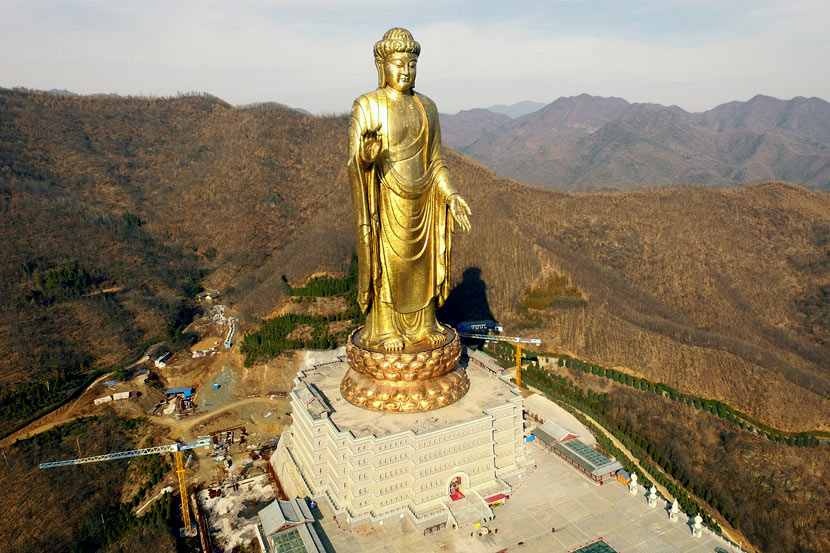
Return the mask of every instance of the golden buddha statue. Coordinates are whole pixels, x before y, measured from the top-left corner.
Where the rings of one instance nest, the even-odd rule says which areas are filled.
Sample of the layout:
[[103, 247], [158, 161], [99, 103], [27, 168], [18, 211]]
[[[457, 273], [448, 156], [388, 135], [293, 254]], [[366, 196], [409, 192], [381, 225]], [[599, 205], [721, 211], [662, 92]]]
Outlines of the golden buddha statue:
[[[437, 322], [436, 310], [449, 295], [451, 239], [455, 222], [468, 232], [470, 209], [452, 184], [442, 150], [438, 112], [432, 100], [414, 90], [420, 45], [403, 28], [392, 28], [373, 46], [380, 87], [356, 99], [352, 110], [349, 137], [349, 174], [356, 224], [359, 267], [358, 303], [367, 315], [366, 323], [350, 340], [350, 365], [358, 372], [384, 382], [373, 383], [350, 371], [341, 387], [346, 398], [359, 405], [372, 400], [380, 410], [411, 411], [437, 407], [468, 389], [446, 374], [453, 369], [461, 349], [455, 332]], [[382, 386], [391, 387], [388, 394], [397, 395], [398, 401], [378, 400]], [[402, 382], [425, 381], [446, 375], [441, 379], [415, 387]], [[444, 400], [430, 403], [422, 395], [444, 395]], [[353, 398], [362, 394], [360, 402]]]
[[349, 174], [356, 217], [359, 266], [358, 302], [364, 311], [368, 310], [367, 322], [358, 338], [363, 344], [390, 352], [402, 351], [408, 345], [426, 341], [435, 347], [445, 340], [445, 332], [434, 314], [449, 294], [451, 239], [454, 221], [469, 232], [469, 208], [452, 184], [442, 151], [438, 112], [432, 100], [414, 90], [420, 46], [406, 29], [393, 28], [373, 47], [379, 78], [379, 89], [357, 98], [352, 111], [349, 140]]

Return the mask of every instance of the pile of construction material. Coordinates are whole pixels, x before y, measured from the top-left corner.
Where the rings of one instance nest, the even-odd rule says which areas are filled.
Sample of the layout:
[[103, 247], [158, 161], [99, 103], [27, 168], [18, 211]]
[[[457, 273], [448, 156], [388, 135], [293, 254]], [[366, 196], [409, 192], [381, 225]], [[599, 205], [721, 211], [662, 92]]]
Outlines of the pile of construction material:
[[126, 391], [124, 392], [114, 393], [114, 394], [101, 397], [93, 400], [94, 405], [99, 405], [114, 401], [125, 399], [138, 396], [138, 391]]

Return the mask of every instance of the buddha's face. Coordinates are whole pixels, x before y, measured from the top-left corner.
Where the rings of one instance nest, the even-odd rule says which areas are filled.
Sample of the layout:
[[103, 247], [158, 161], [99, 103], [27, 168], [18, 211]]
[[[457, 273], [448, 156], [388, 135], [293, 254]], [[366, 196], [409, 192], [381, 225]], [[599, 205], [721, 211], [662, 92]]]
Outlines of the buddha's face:
[[413, 88], [416, 75], [417, 55], [410, 53], [392, 53], [385, 58], [382, 65], [386, 86], [390, 87], [400, 92], [405, 92]]

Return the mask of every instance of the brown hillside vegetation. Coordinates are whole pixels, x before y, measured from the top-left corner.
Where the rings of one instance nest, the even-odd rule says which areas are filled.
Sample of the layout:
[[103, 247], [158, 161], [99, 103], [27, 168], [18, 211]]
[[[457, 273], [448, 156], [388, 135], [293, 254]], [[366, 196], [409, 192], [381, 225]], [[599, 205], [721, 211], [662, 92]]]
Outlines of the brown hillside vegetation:
[[[145, 423], [105, 416], [81, 419], [19, 443], [4, 451], [3, 469], [0, 473], [0, 484], [6, 492], [0, 499], [0, 551], [11, 553], [98, 551], [122, 551], [167, 553], [176, 551], [175, 541], [162, 522], [135, 519], [128, 508], [123, 518], [131, 523], [120, 531], [115, 530], [121, 501], [128, 503], [140, 485], [147, 485], [147, 492], [138, 498], [142, 504], [150, 499], [165, 482], [150, 490], [150, 475], [146, 469], [153, 457], [38, 470], [37, 464], [41, 462], [77, 457], [79, 447], [84, 455], [94, 455], [133, 448], [153, 430]], [[109, 546], [100, 548], [107, 533]], [[165, 460], [159, 455], [157, 461]]]
[[[0, 333], [5, 355], [0, 358], [0, 395], [16, 383], [57, 376], [57, 372], [93, 362], [114, 362], [140, 350], [143, 342], [190, 318], [192, 306], [187, 301], [199, 281], [220, 291], [250, 328], [252, 315], [267, 316], [284, 304], [281, 275], [298, 284], [314, 273], [345, 273], [355, 243], [345, 169], [347, 117], [314, 118], [274, 104], [239, 110], [209, 96], [156, 99], [74, 97], [0, 89], [0, 294]], [[446, 150], [454, 180], [472, 208], [473, 233], [456, 237], [451, 278], [460, 286], [445, 316], [453, 321], [490, 310], [510, 332], [541, 337], [545, 350], [561, 350], [606, 366], [617, 366], [688, 393], [723, 401], [774, 426], [789, 430], [830, 429], [830, 195], [779, 182], [729, 189], [686, 188], [575, 195], [542, 190], [500, 177], [468, 158]], [[537, 310], [538, 320], [529, 322], [516, 309], [522, 295], [554, 275], [568, 280], [586, 304]], [[741, 462], [723, 454], [717, 478], [731, 495], [744, 489], [728, 480]], [[758, 512], [769, 512], [774, 494], [758, 498]], [[802, 494], [792, 509], [811, 509], [815, 505]], [[743, 526], [759, 528], [764, 522], [760, 515], [753, 524], [742, 514]], [[669, 435], [665, 427], [655, 427], [655, 439]], [[794, 474], [798, 487], [811, 482]], [[118, 292], [94, 293], [118, 285]], [[783, 530], [777, 543], [786, 550]], [[484, 303], [474, 292], [487, 291]]]
[[[830, 340], [827, 293], [830, 282], [830, 197], [780, 182], [728, 190], [697, 188], [575, 195], [552, 193], [501, 178], [471, 160], [448, 151], [453, 177], [473, 209], [474, 233], [458, 237], [452, 276], [457, 283], [466, 267], [480, 267], [493, 313], [509, 322], [521, 292], [546, 268], [568, 276], [587, 298], [586, 309], [552, 310], [538, 331], [549, 345], [610, 366], [621, 366], [689, 392], [722, 400], [785, 429], [808, 429], [828, 425], [830, 381], [826, 372]], [[206, 282], [227, 292], [243, 314], [268, 315], [280, 303], [282, 273], [295, 283], [318, 271], [344, 271], [354, 241], [344, 165], [346, 118], [314, 118], [274, 105], [238, 110], [214, 98], [136, 99], [73, 97], [5, 90], [2, 95], [2, 167], [5, 279], [17, 298], [32, 284], [19, 268], [38, 247], [51, 266], [77, 260], [127, 289], [113, 296], [127, 327], [146, 328], [160, 317], [150, 308], [163, 300], [174, 270], [186, 262], [214, 267]], [[35, 329], [47, 329], [58, 343], [87, 336], [84, 352], [93, 357], [119, 349], [128, 334], [106, 333], [93, 342], [75, 320], [100, 328], [106, 311], [89, 298], [29, 307]], [[25, 362], [2, 366], [3, 380], [30, 365], [49, 371], [55, 364], [31, 358], [33, 335], [12, 340], [12, 351]], [[0, 320], [5, 338], [17, 333], [13, 309]], [[139, 228], [122, 222], [128, 212], [142, 221]]]
[[599, 362], [622, 367], [702, 396], [724, 400], [793, 430], [828, 424], [828, 344], [827, 307], [823, 296], [828, 276], [827, 230], [828, 196], [781, 184], [770, 184], [727, 191], [692, 189], [561, 197], [543, 208], [529, 197], [518, 224], [529, 236], [540, 227], [548, 230], [534, 241], [539, 250], [539, 268], [547, 263], [571, 276], [574, 283], [587, 294], [588, 304], [586, 311], [556, 310], [544, 326], [554, 344]]
[[[190, 320], [194, 302], [189, 301], [203, 275], [215, 267], [211, 283], [264, 309], [275, 304], [281, 271], [298, 280], [315, 269], [339, 269], [340, 253], [350, 249], [351, 235], [329, 231], [322, 222], [333, 211], [348, 212], [335, 185], [339, 169], [326, 145], [336, 143], [340, 125], [276, 107], [238, 111], [210, 96], [161, 100], [71, 97], [3, 90], [0, 97], [0, 225], [4, 239], [0, 244], [0, 293], [8, 300], [0, 303], [0, 336], [6, 354], [0, 358], [0, 393], [12, 393], [19, 383], [39, 381], [41, 397], [57, 389], [58, 378], [78, 383], [92, 364], [111, 364], [139, 354], [145, 341], [165, 336]], [[4, 425], [13, 425], [25, 408], [12, 406], [3, 416]], [[19, 397], [23, 405], [30, 405], [34, 392]], [[115, 285], [119, 291], [101, 294], [96, 291]], [[321, 244], [312, 250], [305, 246], [312, 241]]]

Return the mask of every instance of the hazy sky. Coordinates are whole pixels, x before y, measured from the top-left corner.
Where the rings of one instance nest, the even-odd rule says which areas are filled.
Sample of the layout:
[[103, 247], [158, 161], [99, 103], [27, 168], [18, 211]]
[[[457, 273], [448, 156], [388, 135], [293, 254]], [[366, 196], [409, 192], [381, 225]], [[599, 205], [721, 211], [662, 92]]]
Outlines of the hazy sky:
[[799, 95], [830, 98], [830, 9], [827, 1], [712, 0], [609, 1], [411, 1], [398, 3], [363, 0], [290, 1], [128, 0], [108, 1], [0, 0], [0, 86], [158, 96], [194, 91], [208, 92], [236, 105], [270, 100], [316, 112], [346, 112], [355, 97], [377, 85], [371, 48], [390, 26], [406, 26], [422, 46], [416, 88], [433, 98], [443, 112], [530, 100], [548, 103], [557, 98], [583, 93], [680, 106], [690, 111], [702, 111], [731, 100], [745, 100], [759, 93], [786, 99]]

